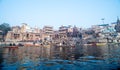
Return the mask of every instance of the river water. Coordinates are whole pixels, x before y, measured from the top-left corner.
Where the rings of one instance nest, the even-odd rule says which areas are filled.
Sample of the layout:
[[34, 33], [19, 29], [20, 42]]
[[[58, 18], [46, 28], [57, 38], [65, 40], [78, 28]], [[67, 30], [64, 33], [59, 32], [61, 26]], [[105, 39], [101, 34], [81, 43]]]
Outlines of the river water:
[[70, 47], [63, 46], [59, 47], [55, 46], [51, 47], [46, 46], [38, 47], [25, 47], [25, 46], [17, 48], [0, 48], [0, 70], [116, 70], [120, 69], [120, 44], [108, 44], [104, 46], [84, 46]]

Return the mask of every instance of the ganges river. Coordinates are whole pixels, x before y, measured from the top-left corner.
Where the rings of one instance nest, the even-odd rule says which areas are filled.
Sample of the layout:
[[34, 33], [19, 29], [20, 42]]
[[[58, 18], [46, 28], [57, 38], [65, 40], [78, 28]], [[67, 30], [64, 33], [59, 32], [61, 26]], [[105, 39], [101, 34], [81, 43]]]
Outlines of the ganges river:
[[0, 70], [119, 70], [120, 68], [120, 44], [117, 44], [112, 43], [102, 46], [78, 46], [74, 47], [64, 46], [51, 46], [53, 47], [47, 46], [42, 46], [38, 47], [32, 46], [31, 47], [21, 46], [17, 48], [6, 48], [1, 46], [0, 49]]

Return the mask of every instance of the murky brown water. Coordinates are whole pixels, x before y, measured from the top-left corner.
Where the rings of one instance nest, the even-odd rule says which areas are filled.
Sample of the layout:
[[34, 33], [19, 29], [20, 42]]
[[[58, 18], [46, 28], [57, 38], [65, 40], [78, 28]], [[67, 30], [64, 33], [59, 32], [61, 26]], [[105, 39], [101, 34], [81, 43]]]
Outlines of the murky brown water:
[[[116, 69], [119, 67], [120, 63], [120, 45], [118, 44], [109, 44], [105, 46], [81, 46], [73, 47], [65, 46], [59, 47], [55, 46], [49, 47], [50, 46], [38, 47], [27, 47], [11, 48], [0, 48], [0, 68], [4, 70], [49, 70], [47, 69], [56, 70], [90, 70], [95, 70], [93, 69], [102, 70], [100, 69], [105, 70]], [[72, 69], [71, 67], [72, 65]]]

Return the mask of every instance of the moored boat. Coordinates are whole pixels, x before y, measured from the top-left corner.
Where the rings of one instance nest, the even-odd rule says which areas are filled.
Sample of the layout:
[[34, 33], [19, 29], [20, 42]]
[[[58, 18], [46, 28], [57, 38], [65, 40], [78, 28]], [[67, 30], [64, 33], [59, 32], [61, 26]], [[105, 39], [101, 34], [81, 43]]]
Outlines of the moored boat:
[[17, 46], [7, 46], [3, 48], [14, 48], [14, 49], [19, 47]]

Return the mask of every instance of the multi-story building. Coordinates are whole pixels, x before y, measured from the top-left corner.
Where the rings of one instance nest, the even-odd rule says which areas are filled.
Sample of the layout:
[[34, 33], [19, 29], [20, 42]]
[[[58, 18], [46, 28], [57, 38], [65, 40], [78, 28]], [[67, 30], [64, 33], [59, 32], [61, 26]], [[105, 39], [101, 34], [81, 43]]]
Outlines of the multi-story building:
[[62, 34], [60, 35], [65, 34], [67, 33], [67, 31], [68, 27], [66, 26], [63, 26], [59, 27], [59, 34]]
[[16, 41], [20, 41], [21, 40], [20, 36], [21, 38], [21, 32], [20, 34], [21, 30], [20, 32], [21, 28], [18, 26], [14, 26], [13, 28], [12, 26], [12, 31], [8, 31], [8, 33], [7, 33], [5, 41], [12, 41], [12, 40]]
[[96, 32], [94, 33], [98, 33], [101, 32], [101, 29], [99, 25], [92, 25], [92, 29]]
[[42, 40], [52, 40], [53, 36], [53, 33], [54, 31], [52, 26], [45, 26], [43, 27]]
[[21, 27], [17, 26], [12, 27], [12, 31], [8, 31], [6, 38], [6, 41], [30, 41], [41, 40], [42, 38], [42, 30], [41, 30], [37, 28], [31, 28], [26, 25], [28, 24], [23, 24]]
[[21, 30], [22, 34], [24, 32], [31, 32], [31, 28], [25, 23], [22, 23]]
[[53, 27], [51, 26], [44, 26], [43, 29], [44, 33], [50, 36], [53, 35]]
[[59, 32], [60, 38], [66, 38], [67, 37], [68, 27], [66, 26], [63, 26], [59, 27]]

